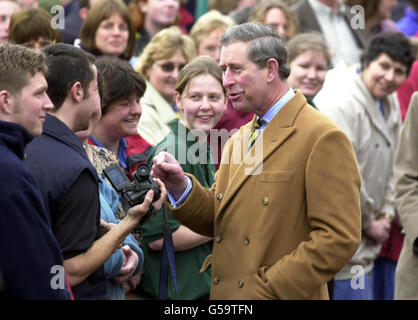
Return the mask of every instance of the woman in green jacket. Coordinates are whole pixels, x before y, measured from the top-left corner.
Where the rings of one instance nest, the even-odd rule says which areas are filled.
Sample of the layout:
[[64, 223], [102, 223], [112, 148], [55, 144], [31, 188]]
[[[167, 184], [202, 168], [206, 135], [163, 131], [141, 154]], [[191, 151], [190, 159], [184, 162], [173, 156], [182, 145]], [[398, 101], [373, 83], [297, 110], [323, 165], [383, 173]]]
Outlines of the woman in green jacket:
[[[226, 99], [225, 90], [222, 85], [222, 72], [217, 63], [213, 58], [201, 56], [194, 59], [182, 69], [177, 80], [174, 95], [181, 119], [170, 122], [171, 132], [157, 145], [149, 156], [147, 161], [151, 168], [153, 158], [161, 151], [166, 151], [174, 155], [181, 165], [184, 171], [193, 174], [203, 186], [210, 188], [214, 180], [215, 168], [207, 138], [211, 129], [215, 126], [226, 109]], [[172, 232], [175, 252], [178, 291], [176, 296], [173, 283], [169, 281], [167, 299], [207, 299], [210, 293], [211, 275], [209, 271], [201, 273], [199, 271], [205, 259], [212, 252], [212, 239], [194, 232], [181, 224], [168, 213], [168, 224]], [[144, 274], [141, 283], [143, 293], [153, 299], [158, 298], [159, 292], [161, 250], [163, 243], [163, 227], [164, 219], [161, 210], [153, 219], [143, 225], [143, 248], [145, 257]]]

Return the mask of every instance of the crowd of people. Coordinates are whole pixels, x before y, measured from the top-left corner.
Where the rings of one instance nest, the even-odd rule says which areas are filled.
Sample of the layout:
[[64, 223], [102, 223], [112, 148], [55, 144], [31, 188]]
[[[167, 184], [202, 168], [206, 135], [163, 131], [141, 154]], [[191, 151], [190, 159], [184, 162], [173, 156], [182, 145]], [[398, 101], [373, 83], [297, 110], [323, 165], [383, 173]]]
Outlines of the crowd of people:
[[[0, 299], [94, 299], [98, 300], [153, 299], [203, 300], [214, 299], [305, 299], [372, 300], [418, 299], [418, 215], [416, 211], [418, 180], [418, 119], [418, 0], [241, 0], [227, 1], [205, 0], [0, 0], [0, 247]], [[64, 10], [64, 24], [54, 23], [57, 5]]]

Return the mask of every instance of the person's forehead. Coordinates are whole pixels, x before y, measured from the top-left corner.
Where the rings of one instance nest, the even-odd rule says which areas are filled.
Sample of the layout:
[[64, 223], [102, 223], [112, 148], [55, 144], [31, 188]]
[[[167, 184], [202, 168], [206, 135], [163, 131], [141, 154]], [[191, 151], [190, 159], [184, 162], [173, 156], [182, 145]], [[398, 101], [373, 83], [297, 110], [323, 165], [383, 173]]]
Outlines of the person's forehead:
[[94, 6], [99, 0], [89, 0], [89, 2], [90, 8]]
[[242, 60], [247, 60], [248, 58], [248, 49], [249, 43], [247, 42], [232, 42], [232, 43], [225, 45], [221, 47], [221, 51], [220, 58], [221, 64], [230, 63], [233, 61]]
[[[162, 0], [148, 0], [147, 2], [152, 5], [158, 6], [165, 5], [168, 3], [170, 3], [173, 1]], [[174, 2], [180, 3], [179, 2], [179, 0], [175, 0]]]
[[402, 62], [395, 60], [387, 54], [386, 53], [382, 53], [373, 61], [378, 62], [387, 62], [393, 64], [395, 67], [404, 69], [408, 68]]
[[22, 88], [22, 92], [37, 90], [39, 88], [46, 88], [47, 86], [47, 82], [45, 78], [45, 76], [42, 72], [38, 72], [33, 75], [28, 75], [28, 81], [26, 85]]

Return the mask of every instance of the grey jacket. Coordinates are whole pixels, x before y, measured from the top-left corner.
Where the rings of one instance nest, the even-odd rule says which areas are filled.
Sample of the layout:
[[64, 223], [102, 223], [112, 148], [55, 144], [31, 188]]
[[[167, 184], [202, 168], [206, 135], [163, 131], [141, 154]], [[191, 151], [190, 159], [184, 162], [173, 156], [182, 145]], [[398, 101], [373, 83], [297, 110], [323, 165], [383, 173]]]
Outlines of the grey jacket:
[[347, 134], [353, 145], [362, 177], [361, 199], [362, 221], [362, 241], [359, 248], [349, 264], [336, 275], [335, 279], [339, 280], [352, 278], [353, 274], [352, 267], [357, 265], [363, 267], [366, 273], [372, 270], [374, 261], [380, 252], [381, 245], [373, 244], [364, 232], [382, 213], [394, 216], [395, 210], [395, 200], [393, 174], [393, 166], [395, 153], [399, 138], [402, 125], [399, 106], [396, 93], [391, 94], [385, 98], [385, 108], [386, 122], [380, 112], [376, 101], [365, 86], [361, 78], [357, 73], [354, 66], [349, 68], [341, 64], [329, 73], [323, 88], [313, 100], [320, 111], [329, 117]]

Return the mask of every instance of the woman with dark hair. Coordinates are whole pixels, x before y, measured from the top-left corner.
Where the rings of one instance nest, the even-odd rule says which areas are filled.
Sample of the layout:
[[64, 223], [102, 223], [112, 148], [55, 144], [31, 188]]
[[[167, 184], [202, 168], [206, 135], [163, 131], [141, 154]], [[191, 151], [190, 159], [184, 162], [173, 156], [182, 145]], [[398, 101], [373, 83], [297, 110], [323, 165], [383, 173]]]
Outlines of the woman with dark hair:
[[24, 9], [14, 14], [11, 19], [9, 29], [9, 34], [8, 41], [12, 43], [19, 44], [39, 51], [48, 45], [62, 42], [62, 37], [60, 31], [51, 27], [51, 15], [43, 9]]
[[104, 57], [97, 60], [95, 64], [100, 75], [101, 89], [101, 107], [102, 115], [100, 120], [95, 127], [92, 135], [89, 140], [89, 143], [103, 147], [116, 155], [121, 166], [126, 171], [127, 175], [131, 176], [139, 164], [144, 163], [148, 155], [152, 148], [150, 144], [138, 134], [137, 125], [142, 113], [141, 103], [139, 102], [145, 91], [146, 87], [145, 79], [130, 66], [128, 62], [113, 58]]
[[133, 55], [135, 47], [135, 30], [128, 8], [122, 0], [98, 1], [89, 11], [86, 18], [83, 23], [80, 33], [80, 46], [87, 51], [97, 56], [107, 56], [121, 58], [128, 61]]
[[[398, 100], [395, 92], [405, 80], [410, 71], [414, 58], [414, 50], [408, 38], [399, 32], [383, 32], [373, 38], [363, 55], [361, 69], [354, 65], [350, 68], [340, 65], [329, 72], [323, 88], [317, 95], [314, 100], [320, 111], [331, 118], [349, 137], [353, 145], [362, 178], [362, 184], [360, 197], [362, 216], [362, 243], [350, 262], [335, 276], [334, 287], [334, 299], [381, 299], [393, 296], [395, 261], [387, 266], [383, 284], [381, 277], [376, 276], [374, 264], [379, 255], [383, 243], [389, 238], [391, 225], [396, 213], [393, 174], [394, 157], [402, 125]], [[356, 290], [351, 286], [353, 275], [358, 278], [362, 277], [363, 288]], [[374, 295], [376, 285], [390, 290], [384, 297]]]

